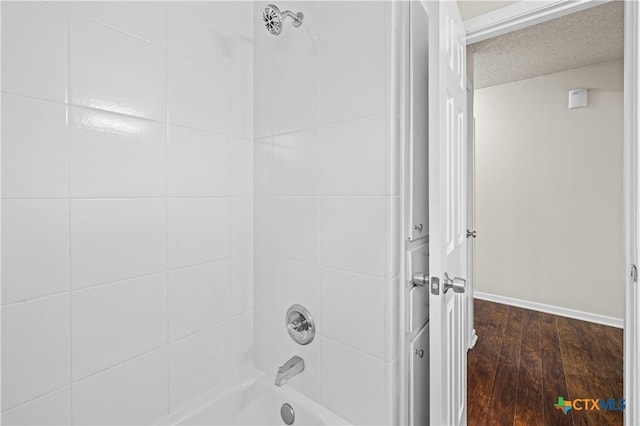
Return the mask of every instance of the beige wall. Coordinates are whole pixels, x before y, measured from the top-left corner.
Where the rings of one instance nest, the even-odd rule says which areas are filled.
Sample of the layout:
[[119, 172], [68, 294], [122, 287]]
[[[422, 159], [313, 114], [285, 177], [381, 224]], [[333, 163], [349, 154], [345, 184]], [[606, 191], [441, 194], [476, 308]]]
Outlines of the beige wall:
[[[477, 291], [620, 318], [624, 317], [622, 218], [623, 61], [619, 60], [475, 91], [476, 143], [476, 250], [475, 287]], [[568, 89], [589, 88], [589, 107], [569, 110], [567, 106]]]

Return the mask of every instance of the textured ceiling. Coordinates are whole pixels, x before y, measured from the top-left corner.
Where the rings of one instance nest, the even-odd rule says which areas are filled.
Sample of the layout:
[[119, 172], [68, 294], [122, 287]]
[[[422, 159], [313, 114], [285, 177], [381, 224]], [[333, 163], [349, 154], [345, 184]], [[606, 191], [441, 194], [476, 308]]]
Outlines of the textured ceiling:
[[509, 5], [518, 2], [516, 1], [498, 0], [494, 1], [478, 0], [457, 0], [460, 12], [463, 21]]
[[608, 3], [500, 36], [470, 45], [468, 51], [473, 54], [474, 80], [474, 87], [478, 89], [582, 67], [623, 58], [623, 1], [613, 1]]

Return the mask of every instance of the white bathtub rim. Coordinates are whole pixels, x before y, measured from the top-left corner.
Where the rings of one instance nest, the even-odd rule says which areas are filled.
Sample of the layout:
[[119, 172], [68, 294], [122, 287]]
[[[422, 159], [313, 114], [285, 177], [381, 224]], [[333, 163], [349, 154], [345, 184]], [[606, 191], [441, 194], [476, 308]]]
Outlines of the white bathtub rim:
[[176, 425], [193, 416], [197, 413], [218, 401], [241, 389], [249, 386], [260, 379], [265, 373], [256, 369], [250, 369], [235, 379], [220, 384], [194, 399], [167, 416], [165, 420], [159, 423], [159, 425]]
[[[177, 425], [194, 416], [222, 399], [251, 385], [262, 380], [271, 382], [271, 378], [263, 371], [253, 368], [244, 373], [232, 382], [220, 385], [192, 401], [168, 416], [160, 425]], [[326, 425], [352, 425], [350, 423], [324, 406], [285, 384], [284, 387], [279, 388], [287, 397], [289, 403], [293, 405], [303, 404], [319, 416]]]

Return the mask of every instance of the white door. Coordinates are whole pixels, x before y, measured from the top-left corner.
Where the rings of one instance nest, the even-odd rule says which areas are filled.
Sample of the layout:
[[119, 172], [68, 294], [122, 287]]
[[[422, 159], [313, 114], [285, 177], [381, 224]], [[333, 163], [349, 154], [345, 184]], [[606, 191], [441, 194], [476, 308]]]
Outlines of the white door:
[[467, 325], [468, 341], [467, 345], [469, 349], [474, 347], [478, 338], [474, 325], [474, 301], [473, 297], [474, 281], [474, 245], [476, 236], [475, 225], [475, 207], [474, 203], [475, 181], [475, 120], [473, 114], [473, 86], [471, 82], [467, 82], [467, 121], [466, 150], [464, 153], [466, 157], [466, 180], [467, 184], [466, 188], [467, 216], [466, 224], [467, 228], [467, 284], [465, 292], [465, 296], [467, 308]]
[[458, 292], [464, 291], [467, 266], [466, 209], [466, 62], [465, 33], [456, 2], [426, 2], [429, 15], [429, 52], [430, 56], [429, 79], [430, 98], [429, 109], [429, 215], [430, 339], [430, 420], [432, 425], [466, 425], [466, 354], [468, 346], [467, 312], [464, 295]]

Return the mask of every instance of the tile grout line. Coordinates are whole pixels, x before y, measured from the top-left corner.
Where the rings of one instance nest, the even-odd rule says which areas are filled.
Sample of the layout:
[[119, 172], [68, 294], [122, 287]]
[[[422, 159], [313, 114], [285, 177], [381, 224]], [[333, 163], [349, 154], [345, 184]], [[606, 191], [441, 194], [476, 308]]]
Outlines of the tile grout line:
[[165, 1], [163, 6], [164, 12], [164, 56], [164, 60], [165, 106], [165, 168], [165, 226], [166, 258], [165, 262], [166, 272], [165, 280], [166, 290], [166, 347], [165, 351], [166, 355], [166, 362], [167, 382], [166, 393], [167, 399], [166, 416], [170, 416], [170, 397], [171, 393], [170, 386], [170, 355], [169, 351], [170, 335], [170, 317], [171, 313], [170, 306], [170, 281], [169, 258], [169, 171], [168, 167], [169, 147], [169, 125], [168, 84], [169, 75], [168, 74], [168, 51], [167, 47], [168, 43], [168, 3]]
[[167, 270], [161, 270], [123, 278], [112, 281], [89, 285], [89, 286], [48, 294], [22, 300], [18, 300], [2, 305], [2, 307], [9, 307], [25, 303], [28, 303], [55, 297], [70, 294], [74, 294], [106, 286], [121, 284], [127, 281], [139, 279], [174, 271], [180, 271], [182, 270], [214, 263], [222, 262], [226, 260], [230, 260], [251, 254], [250, 252], [243, 252], [243, 253], [226, 258], [227, 257], [212, 259], [196, 263], [170, 268]]
[[[133, 38], [151, 46], [165, 50], [167, 55], [170, 54], [176, 55], [189, 60], [205, 67], [225, 74], [231, 77], [250, 83], [250, 81], [244, 79], [243, 77], [233, 74], [230, 67], [226, 70], [215, 66], [210, 63], [206, 62], [200, 58], [193, 57], [179, 50], [168, 47], [168, 30], [165, 34], [165, 41], [164, 45], [155, 42], [120, 28], [111, 25], [98, 19], [80, 12], [69, 11], [69, 16], [74, 16], [93, 23], [122, 35]], [[165, 3], [165, 28], [167, 28], [168, 7]]]
[[[7, 201], [17, 200], [18, 201], [43, 200], [61, 200], [63, 201], [69, 199], [73, 201], [140, 201], [172, 199], [191, 200], [198, 200], [205, 199], [209, 200], [232, 199], [241, 199], [244, 197], [238, 196], [214, 195], [180, 195], [166, 196], [162, 195], [152, 196], [111, 196], [106, 196], [71, 197], [1, 197], [2, 200]], [[300, 198], [296, 196], [292, 196], [288, 198]]]
[[[315, 122], [317, 126], [315, 129], [315, 152], [316, 156], [314, 164], [316, 168], [316, 178], [315, 187], [318, 191], [320, 187], [322, 173], [321, 172], [320, 151], [321, 115], [320, 111], [321, 107], [322, 77], [322, 73], [321, 60], [313, 61], [313, 66], [317, 71], [317, 79], [314, 83], [316, 93], [315, 106]], [[325, 399], [323, 389], [323, 372], [326, 368], [326, 359], [325, 361], [326, 347], [322, 342], [324, 337], [321, 333], [318, 342], [319, 364], [318, 368], [319, 372], [319, 378], [317, 382], [318, 396], [318, 403], [325, 405]], [[323, 223], [326, 219], [323, 214], [322, 203], [322, 197], [315, 198], [315, 208], [318, 213], [318, 219], [316, 225], [317, 237], [315, 251], [315, 257], [317, 266], [322, 263], [322, 252], [320, 243]], [[319, 318], [324, 318], [323, 294], [325, 290], [325, 277], [320, 269], [319, 278], [319, 295], [318, 299]], [[318, 31], [321, 32], [322, 28], [321, 25]], [[274, 187], [270, 192], [274, 193]]]
[[[231, 372], [231, 377], [235, 378], [236, 359], [234, 355], [233, 323], [227, 333], [228, 339], [227, 344], [230, 349], [227, 362]], [[232, 285], [232, 267], [230, 259], [226, 267], [228, 271], [226, 285], [228, 290], [229, 300], [228, 304], [229, 308], [228, 314], [229, 318], [233, 315], [234, 303], [234, 289]], [[232, 203], [230, 198], [227, 198], [228, 202], [227, 209], [227, 221], [229, 233], [227, 244], [227, 257], [229, 260], [231, 256], [232, 250], [233, 229], [232, 222]], [[232, 179], [232, 166], [231, 166], [234, 138], [232, 135], [228, 140], [227, 164], [230, 166], [227, 171], [227, 194], [231, 197]], [[229, 112], [228, 131], [230, 134], [234, 133], [233, 118], [233, 104], [232, 100], [233, 96], [232, 89], [234, 85], [230, 83], [227, 89], [227, 107]], [[228, 4], [226, 10], [226, 21], [229, 22], [231, 14]], [[229, 62], [228, 69], [231, 70], [231, 62]]]
[[34, 397], [32, 397], [26, 400], [12, 406], [8, 408], [4, 408], [0, 411], [1, 415], [6, 413], [19, 408], [43, 398], [50, 396], [55, 393], [63, 390], [69, 388], [70, 394], [72, 385], [71, 383], [68, 384], [64, 385], [45, 392]]
[[[391, 214], [392, 205], [391, 198], [385, 195], [384, 200], [384, 263], [385, 261], [384, 270], [384, 336], [383, 343], [384, 347], [383, 356], [386, 362], [387, 354], [391, 353], [390, 345], [394, 345], [390, 338], [390, 323], [390, 304], [393, 299], [389, 297], [393, 287], [392, 280], [387, 278], [390, 274], [393, 250], [390, 250], [392, 233]], [[384, 84], [384, 122], [385, 120], [384, 141], [385, 158], [384, 165], [384, 193], [388, 195], [391, 191], [390, 186], [391, 169], [390, 165], [391, 157], [390, 153], [391, 149], [391, 140], [390, 123], [388, 117], [388, 112], [390, 109], [390, 99], [388, 99], [387, 86], [391, 88], [390, 74], [387, 66], [390, 56], [390, 52], [386, 49], [391, 49], [391, 45], [387, 43], [387, 35], [391, 22], [391, 13], [385, 14], [384, 25], [384, 34], [382, 46], [384, 59], [383, 60], [384, 74], [383, 78]], [[388, 402], [386, 397], [390, 384], [386, 383], [388, 378], [388, 374], [385, 374], [385, 402], [384, 413], [386, 419], [388, 414]], [[391, 4], [385, 4], [385, 13], [387, 5], [391, 9]]]
[[66, 42], [67, 46], [66, 71], [65, 106], [66, 133], [67, 143], [67, 152], [68, 208], [68, 223], [69, 255], [69, 284], [68, 288], [69, 292], [69, 381], [69, 419], [71, 424], [74, 425], [74, 404], [73, 402], [74, 390], [72, 385], [73, 381], [73, 301], [72, 293], [73, 289], [72, 258], [72, 240], [71, 236], [72, 220], [72, 202], [71, 149], [71, 134], [69, 118], [70, 107], [69, 104], [70, 100], [71, 80], [71, 14], [67, 6], [65, 11], [67, 38]]
[[[234, 137], [230, 134], [226, 133], [220, 131], [178, 123], [172, 123], [165, 120], [160, 120], [139, 115], [134, 115], [120, 112], [72, 102], [69, 98], [63, 101], [40, 97], [4, 89], [0, 89], [0, 93], [7, 95], [43, 102], [67, 106], [70, 108], [81, 109], [126, 117], [133, 120], [138, 120], [159, 125], [164, 125], [181, 128], [203, 133], [229, 137]], [[306, 128], [300, 128], [289, 133], [294, 133], [299, 131], [306, 130]], [[249, 140], [249, 138], [243, 137], [236, 137], [240, 139]]]
[[337, 267], [330, 265], [322, 263], [316, 263], [273, 254], [260, 251], [257, 251], [256, 254], [260, 256], [286, 261], [293, 263], [303, 264], [309, 266], [352, 274], [357, 276], [364, 277], [371, 279], [384, 280], [394, 280], [399, 278], [399, 274], [391, 277], [385, 277], [385, 276], [369, 274], [358, 271]]
[[[152, 352], [160, 350], [168, 346], [165, 344], [160, 344], [142, 351], [126, 359], [104, 368], [62, 386], [38, 395], [4, 410], [2, 410], [3, 414], [5, 412], [42, 398], [68, 387], [71, 389], [75, 384], [83, 382], [91, 378], [140, 358]], [[173, 344], [187, 339], [216, 327], [227, 321], [230, 321], [240, 316], [249, 311], [248, 309], [243, 312], [225, 319], [207, 325], [197, 330], [188, 333], [173, 340], [168, 344]]]
[[[66, 385], [54, 390], [59, 390], [65, 387], [82, 382], [130, 362], [138, 359], [155, 351], [166, 350], [168, 346], [184, 341], [197, 335], [208, 331], [244, 314], [244, 312], [234, 316], [212, 323], [210, 323], [198, 329], [181, 336], [169, 342], [169, 344], [159, 344], [148, 348], [126, 359], [117, 362], [109, 366], [100, 369], [74, 381], [70, 385]], [[36, 399], [53, 392], [53, 391], [47, 393], [31, 399], [29, 401]]]

